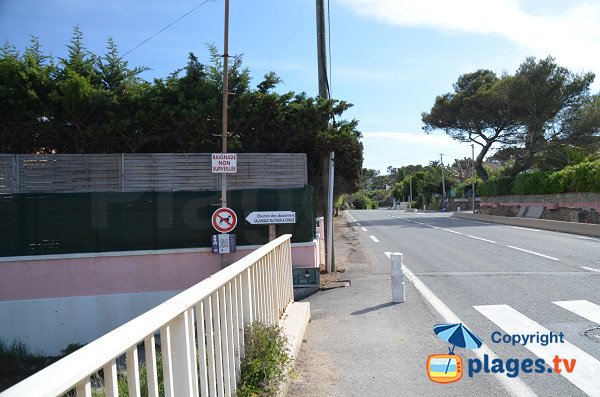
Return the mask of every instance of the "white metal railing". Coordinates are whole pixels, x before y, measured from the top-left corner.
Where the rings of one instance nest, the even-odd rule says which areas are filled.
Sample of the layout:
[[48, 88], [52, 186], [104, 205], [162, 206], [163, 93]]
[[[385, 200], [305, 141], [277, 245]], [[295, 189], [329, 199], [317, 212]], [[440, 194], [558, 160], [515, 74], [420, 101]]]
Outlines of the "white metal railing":
[[[118, 373], [126, 371], [129, 397], [140, 397], [140, 382], [147, 381], [149, 397], [158, 397], [158, 389], [156, 334], [159, 334], [165, 397], [194, 396], [230, 396], [234, 394], [244, 352], [244, 326], [256, 321], [275, 325], [293, 300], [290, 235], [284, 235], [256, 250], [240, 260], [158, 306], [94, 341], [0, 394], [4, 397], [60, 396], [73, 389], [76, 396], [92, 397], [92, 382], [97, 387], [95, 379], [103, 378], [104, 396], [118, 397]], [[146, 366], [147, 379], [140, 379], [140, 361]], [[143, 352], [145, 358], [141, 361], [137, 351]], [[126, 365], [121, 364], [123, 354]], [[96, 376], [102, 370], [102, 377]]]

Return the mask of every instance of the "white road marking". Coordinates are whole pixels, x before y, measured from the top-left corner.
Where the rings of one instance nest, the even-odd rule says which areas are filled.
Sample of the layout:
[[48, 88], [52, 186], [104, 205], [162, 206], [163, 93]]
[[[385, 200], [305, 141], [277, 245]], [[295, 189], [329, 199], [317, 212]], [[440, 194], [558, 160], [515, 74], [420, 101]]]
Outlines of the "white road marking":
[[[553, 359], [557, 355], [564, 359], [576, 359], [576, 367], [572, 373], [566, 372], [563, 364], [561, 375], [590, 396], [600, 396], [600, 361], [567, 341], [563, 343], [554, 343], [545, 347], [538, 343], [527, 343], [524, 347], [540, 358], [544, 359], [549, 366], [553, 366]], [[482, 306], [472, 306], [478, 311], [499, 327], [507, 334], [537, 334], [550, 334], [549, 330], [507, 305], [484, 305]]]
[[455, 220], [464, 221], [464, 219], [452, 217], [450, 217], [450, 219]]
[[455, 231], [448, 229], [442, 228], [440, 229], [451, 233], [452, 233], [460, 235], [463, 235], [463, 233]]
[[[416, 276], [403, 264], [402, 267], [403, 271], [407, 277], [421, 294], [443, 318], [446, 323], [465, 323], [441, 300]], [[520, 378], [508, 378], [504, 374], [494, 373], [495, 378], [504, 386], [508, 393], [514, 396], [536, 396], [532, 389]], [[497, 355], [484, 343], [480, 348], [473, 351], [480, 360], [484, 360], [484, 355], [488, 356], [489, 360], [497, 359]], [[385, 254], [389, 259], [392, 252], [385, 252]]]
[[361, 227], [361, 230], [365, 232], [369, 231], [364, 227]]
[[583, 266], [582, 267], [582, 268], [590, 271], [596, 272], [600, 272], [600, 269], [587, 267]]
[[539, 253], [521, 248], [513, 246], [508, 245], [507, 247], [517, 250], [525, 252], [542, 257], [553, 260], [558, 261], [559, 259], [549, 256]]
[[465, 234], [467, 237], [483, 241], [496, 244], [496, 242], [494, 241], [479, 237], [471, 235]]
[[358, 221], [356, 224], [357, 226], [361, 226], [361, 225]]
[[542, 230], [530, 228], [514, 226], [510, 226], [508, 227], [518, 229], [530, 231], [541, 232]]
[[600, 242], [600, 239], [593, 238], [589, 237], [579, 236], [575, 236], [576, 238], [585, 240], [598, 241]]
[[375, 236], [371, 235], [369, 237], [371, 238], [373, 242], [379, 243], [380, 242]]
[[551, 302], [570, 311], [580, 316], [585, 318], [590, 321], [600, 324], [600, 306], [586, 300], [575, 300], [571, 301], [559, 301]]

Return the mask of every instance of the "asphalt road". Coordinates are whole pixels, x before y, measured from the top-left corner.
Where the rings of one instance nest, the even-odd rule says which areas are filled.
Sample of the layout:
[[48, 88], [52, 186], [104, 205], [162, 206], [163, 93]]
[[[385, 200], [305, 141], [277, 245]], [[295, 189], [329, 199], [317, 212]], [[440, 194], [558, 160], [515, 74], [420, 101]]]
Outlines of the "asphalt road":
[[[586, 330], [600, 326], [600, 239], [457, 219], [448, 214], [432, 213], [414, 213], [390, 210], [352, 211], [345, 212], [348, 220], [356, 232], [365, 256], [385, 261], [390, 252], [402, 252], [409, 280], [427, 303], [427, 309], [444, 322], [460, 321], [467, 325], [486, 344], [478, 351], [470, 352], [457, 348], [455, 353], [463, 356], [463, 375], [461, 393], [469, 390], [463, 385], [472, 385], [474, 395], [479, 386], [484, 385], [496, 394], [518, 395], [535, 394], [542, 396], [600, 396], [600, 335], [596, 342], [583, 335]], [[515, 344], [494, 340], [505, 335], [543, 335], [551, 332], [564, 338], [544, 346], [540, 343]], [[505, 373], [476, 372], [476, 358], [483, 362], [485, 354], [491, 362], [495, 354], [500, 360]], [[546, 359], [546, 366], [529, 367], [529, 361], [535, 362], [541, 358]], [[553, 360], [558, 354], [561, 373], [555, 373]], [[515, 375], [514, 365], [519, 365], [518, 375], [510, 378], [507, 373]], [[574, 365], [570, 374], [564, 367]], [[312, 306], [318, 308], [318, 296]], [[501, 364], [496, 360], [496, 371]], [[469, 366], [473, 371], [469, 377]]]

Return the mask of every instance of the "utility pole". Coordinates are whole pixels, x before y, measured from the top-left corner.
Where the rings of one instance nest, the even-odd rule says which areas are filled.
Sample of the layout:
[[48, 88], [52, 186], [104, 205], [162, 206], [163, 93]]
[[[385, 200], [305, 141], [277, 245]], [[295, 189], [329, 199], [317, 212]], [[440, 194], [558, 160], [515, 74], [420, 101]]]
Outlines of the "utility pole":
[[474, 144], [471, 144], [472, 150], [472, 210], [474, 214], [475, 208], [475, 174], [474, 155]]
[[316, 16], [317, 28], [318, 72], [319, 96], [325, 99], [329, 99], [330, 96], [329, 91], [329, 86], [327, 76], [327, 61], [326, 42], [325, 19], [325, 13], [324, 0], [316, 0]]
[[445, 184], [444, 171], [443, 154], [440, 154], [441, 166], [442, 183], [443, 193], [442, 197], [442, 201], [444, 204], [445, 206], [446, 194]]
[[[324, 99], [329, 99], [330, 95], [329, 90], [329, 85], [327, 79], [327, 61], [324, 0], [316, 0], [316, 16], [317, 38], [318, 83], [319, 87], [319, 96]], [[321, 209], [323, 214], [326, 218], [324, 224], [324, 232], [326, 236], [333, 236], [333, 208], [328, 208], [328, 192], [333, 189], [332, 183], [333, 183], [332, 167], [333, 161], [332, 154], [330, 154], [329, 163], [324, 155], [322, 159], [323, 196]], [[333, 239], [326, 238], [325, 243], [326, 259], [326, 267], [327, 271], [331, 271], [335, 268], [334, 264], [335, 260], [333, 253]]]
[[[228, 50], [229, 11], [229, 0], [225, 0], [224, 34], [223, 75], [223, 97], [222, 120], [222, 153], [227, 153], [228, 121], [228, 57], [229, 59]], [[227, 207], [227, 173], [221, 173], [221, 207], [223, 208]], [[228, 266], [228, 254], [221, 254], [221, 267], [222, 269]]]
[[413, 196], [412, 183], [412, 179], [413, 179], [411, 175], [409, 182], [410, 186], [410, 200], [408, 201], [412, 202], [413, 200]]
[[329, 180], [327, 200], [328, 204], [327, 218], [327, 222], [326, 239], [327, 237], [326, 246], [332, 248], [327, 251], [327, 272], [335, 272], [335, 264], [333, 252], [333, 204], [334, 170], [335, 152], [331, 150], [329, 161]]

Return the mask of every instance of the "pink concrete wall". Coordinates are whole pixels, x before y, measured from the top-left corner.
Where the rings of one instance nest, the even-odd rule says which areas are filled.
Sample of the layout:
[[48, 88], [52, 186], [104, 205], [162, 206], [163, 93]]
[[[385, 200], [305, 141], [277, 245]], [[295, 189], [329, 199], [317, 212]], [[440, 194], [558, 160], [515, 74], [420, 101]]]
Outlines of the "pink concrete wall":
[[[220, 270], [220, 257], [210, 252], [177, 252], [173, 250], [165, 253], [158, 251], [142, 254], [125, 253], [120, 256], [90, 255], [74, 258], [72, 254], [65, 258], [55, 257], [40, 259], [29, 258], [12, 261], [0, 261], [0, 301], [6, 301], [114, 294], [183, 290], [192, 286]], [[317, 245], [308, 243], [292, 247], [292, 259], [294, 267], [314, 267], [318, 249]], [[230, 261], [233, 262], [247, 255], [251, 250], [241, 249], [230, 255]]]

